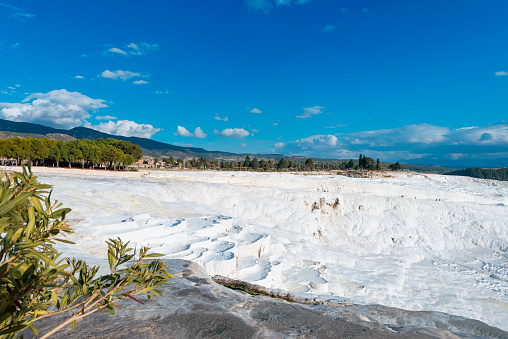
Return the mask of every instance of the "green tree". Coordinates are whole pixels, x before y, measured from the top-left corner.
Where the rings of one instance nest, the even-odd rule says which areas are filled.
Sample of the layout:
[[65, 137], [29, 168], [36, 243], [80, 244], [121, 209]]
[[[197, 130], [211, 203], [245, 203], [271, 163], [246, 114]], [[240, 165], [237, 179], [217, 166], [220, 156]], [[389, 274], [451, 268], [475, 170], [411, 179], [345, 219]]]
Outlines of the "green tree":
[[41, 160], [42, 162], [49, 157], [49, 150], [48, 143], [49, 139], [45, 138], [43, 139], [27, 138], [26, 140], [28, 147], [28, 154], [29, 152], [28, 158], [33, 161], [38, 165]]
[[115, 153], [113, 165], [113, 169], [115, 170], [117, 164], [123, 163], [124, 159], [125, 159], [125, 155], [123, 151], [121, 149], [115, 148]]
[[65, 218], [70, 209], [61, 208], [61, 204], [52, 204], [48, 190], [50, 186], [38, 183], [34, 175], [23, 166], [23, 173], [15, 173], [11, 176], [4, 174], [0, 181], [0, 334], [4, 338], [13, 338], [21, 331], [29, 327], [35, 335], [38, 335], [35, 325], [38, 320], [69, 311], [73, 314], [41, 338], [47, 338], [60, 329], [71, 324], [73, 330], [76, 321], [97, 311], [108, 310], [111, 314], [115, 313], [114, 303], [126, 297], [139, 301], [133, 296], [144, 293], [150, 299], [161, 295], [160, 287], [173, 277], [168, 268], [161, 260], [146, 260], [161, 255], [148, 253], [149, 248], [143, 247], [137, 253], [119, 239], [107, 241], [110, 273], [97, 277], [98, 267], [90, 267], [84, 260], [68, 259], [60, 259], [60, 254], [53, 246], [56, 241], [72, 243], [60, 237], [65, 233], [72, 233], [71, 229]]
[[376, 167], [376, 163], [372, 158], [363, 156], [365, 157], [363, 159], [364, 164], [364, 168], [370, 170], [374, 170]]
[[250, 158], [248, 155], [245, 157], [245, 161], [243, 163], [243, 167], [251, 167], [251, 163]]
[[267, 166], [267, 161], [265, 159], [261, 159], [259, 162], [260, 168], [263, 168], [261, 169], [265, 170]]
[[81, 151], [75, 144], [71, 144], [67, 143], [66, 145], [67, 153], [68, 151], [68, 156], [67, 160], [69, 164], [69, 168], [71, 167], [72, 163], [80, 161], [82, 158], [83, 160], [83, 155]]
[[101, 148], [100, 149], [100, 162], [104, 164], [109, 164], [110, 168], [111, 166], [115, 160], [115, 159], [117, 155], [115, 146], [103, 144]]
[[376, 170], [379, 171], [382, 169], [381, 166], [381, 164], [379, 158], [377, 158], [376, 165]]
[[126, 154], [123, 161], [123, 166], [126, 167], [131, 165], [135, 162], [135, 158], [130, 154]]
[[389, 169], [394, 171], [401, 170], [402, 168], [399, 162], [395, 162], [397, 163], [391, 164], [389, 165]]
[[287, 160], [285, 158], [281, 158], [277, 164], [277, 169], [283, 170], [287, 168], [289, 164]]
[[307, 160], [306, 158], [305, 165], [305, 169], [308, 170], [312, 171], [314, 168], [314, 164], [312, 158], [308, 158]]
[[251, 167], [255, 170], [258, 170], [260, 166], [260, 164], [256, 156], [252, 161], [251, 163]]
[[57, 167], [59, 167], [59, 163], [61, 160], [61, 151], [60, 147], [56, 146], [54, 146], [50, 148], [50, 153], [48, 157], [51, 160], [56, 162]]

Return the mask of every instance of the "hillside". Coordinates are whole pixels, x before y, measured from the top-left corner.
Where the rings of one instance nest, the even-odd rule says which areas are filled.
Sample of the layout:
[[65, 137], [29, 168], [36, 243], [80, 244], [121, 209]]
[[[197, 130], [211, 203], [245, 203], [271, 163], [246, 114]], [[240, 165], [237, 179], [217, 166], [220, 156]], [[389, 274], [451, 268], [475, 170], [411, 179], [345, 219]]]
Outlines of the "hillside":
[[465, 176], [473, 177], [477, 178], [488, 179], [504, 181], [508, 181], [508, 168], [493, 169], [477, 168], [466, 168], [468, 169], [459, 170], [448, 173], [446, 173], [450, 175]]
[[247, 155], [260, 158], [278, 160], [284, 156], [280, 154], [237, 154], [228, 152], [214, 151], [209, 151], [202, 148], [194, 147], [185, 147], [173, 145], [149, 139], [136, 137], [128, 137], [108, 134], [85, 127], [78, 127], [68, 130], [52, 128], [38, 124], [23, 122], [16, 122], [0, 119], [0, 138], [21, 137], [32, 137], [39, 138], [46, 137], [50, 139], [69, 141], [76, 139], [85, 139], [95, 140], [101, 138], [110, 138], [128, 141], [134, 144], [138, 144], [143, 150], [145, 155], [160, 157], [167, 157], [172, 156], [176, 158], [198, 158], [202, 157], [213, 160], [236, 161], [244, 160]]
[[[0, 139], [15, 137], [32, 137], [39, 138], [46, 137], [50, 139], [68, 141], [76, 139], [86, 139], [95, 140], [101, 138], [105, 139], [110, 138], [128, 141], [134, 144], [138, 144], [143, 150], [144, 155], [162, 158], [162, 157], [187, 158], [203, 158], [220, 161], [243, 161], [247, 155], [251, 158], [257, 157], [258, 159], [273, 160], [277, 161], [284, 157], [289, 161], [304, 162], [308, 157], [298, 156], [285, 156], [281, 154], [266, 154], [234, 153], [218, 151], [209, 151], [202, 148], [194, 147], [183, 147], [144, 138], [113, 135], [84, 127], [78, 127], [68, 130], [52, 128], [38, 124], [23, 122], [16, 122], [0, 119]], [[445, 173], [451, 171], [451, 169], [434, 166], [402, 164], [404, 169], [420, 172]], [[326, 159], [314, 158], [315, 163], [335, 163], [342, 162], [350, 159]], [[390, 163], [382, 162], [382, 165], [387, 168]], [[357, 165], [358, 159], [353, 159]]]
[[173, 145], [149, 139], [136, 137], [128, 137], [108, 134], [85, 127], [78, 127], [68, 130], [52, 128], [38, 124], [23, 122], [16, 122], [0, 119], [0, 138], [21, 137], [32, 137], [39, 138], [46, 137], [50, 139], [68, 141], [76, 139], [85, 139], [95, 140], [101, 138], [110, 138], [128, 141], [141, 147], [145, 155], [157, 157], [167, 157], [172, 156], [176, 158], [198, 158], [202, 157], [213, 160], [224, 161], [239, 161], [244, 160], [247, 155], [260, 158], [276, 160], [282, 159], [283, 155], [279, 154], [237, 154], [228, 152], [216, 151], [209, 151], [202, 148], [194, 147], [185, 147]]

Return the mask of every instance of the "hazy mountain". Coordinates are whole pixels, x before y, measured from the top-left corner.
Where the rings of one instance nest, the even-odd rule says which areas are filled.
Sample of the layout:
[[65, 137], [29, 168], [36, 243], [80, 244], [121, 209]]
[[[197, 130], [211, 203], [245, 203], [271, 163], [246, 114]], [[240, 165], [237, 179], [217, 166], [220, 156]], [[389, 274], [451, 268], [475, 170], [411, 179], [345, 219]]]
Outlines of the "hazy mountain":
[[[238, 154], [218, 151], [209, 151], [202, 148], [177, 146], [149, 139], [136, 137], [128, 137], [109, 134], [85, 127], [78, 127], [68, 130], [52, 128], [38, 124], [23, 122], [16, 122], [0, 119], [0, 138], [8, 138], [17, 136], [22, 137], [26, 137], [30, 136], [38, 138], [45, 137], [52, 139], [68, 141], [75, 139], [85, 139], [95, 140], [101, 138], [112, 138], [120, 140], [125, 140], [139, 145], [143, 150], [145, 155], [164, 157], [174, 156], [175, 158], [202, 157], [216, 160], [239, 161], [244, 159], [247, 154]], [[283, 155], [279, 154], [248, 154], [250, 156], [256, 156], [260, 158], [279, 160]]]

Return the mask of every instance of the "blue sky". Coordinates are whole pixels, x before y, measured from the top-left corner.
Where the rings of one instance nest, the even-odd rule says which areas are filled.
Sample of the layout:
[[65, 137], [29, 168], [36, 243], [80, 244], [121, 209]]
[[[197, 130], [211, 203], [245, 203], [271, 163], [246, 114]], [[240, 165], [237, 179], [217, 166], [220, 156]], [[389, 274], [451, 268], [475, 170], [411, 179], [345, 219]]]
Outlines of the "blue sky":
[[60, 128], [86, 126], [113, 134], [148, 137], [164, 142], [232, 152], [271, 153], [337, 158], [357, 158], [360, 153], [387, 161], [419, 161], [427, 163], [442, 163], [459, 160], [473, 165], [483, 160], [508, 158], [508, 45], [505, 40], [508, 33], [508, 2], [499, 0], [421, 1], [302, 0], [130, 1], [88, 1], [84, 3], [65, 1], [0, 1], [0, 117], [8, 120], [33, 122]]

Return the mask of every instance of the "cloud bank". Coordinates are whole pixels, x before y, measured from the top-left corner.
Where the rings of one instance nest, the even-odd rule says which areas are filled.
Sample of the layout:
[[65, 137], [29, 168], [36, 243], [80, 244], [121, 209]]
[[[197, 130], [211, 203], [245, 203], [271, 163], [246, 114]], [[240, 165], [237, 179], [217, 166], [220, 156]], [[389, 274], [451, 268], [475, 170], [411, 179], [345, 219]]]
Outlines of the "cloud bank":
[[47, 93], [35, 93], [28, 96], [20, 103], [10, 103], [4, 102], [0, 103], [0, 115], [3, 119], [20, 122], [31, 122], [53, 127], [67, 129], [83, 125], [86, 119], [90, 117], [90, 111], [94, 112], [99, 109], [108, 107], [103, 99], [93, 99], [77, 92], [70, 92], [64, 89], [59, 90], [54, 90]]
[[86, 127], [105, 133], [122, 136], [129, 137], [151, 138], [157, 132], [161, 131], [161, 129], [148, 124], [139, 124], [133, 121], [125, 120], [119, 120], [117, 121], [109, 121], [104, 123], [102, 122], [97, 125], [85, 124], [85, 128]]
[[292, 155], [301, 155], [336, 158], [357, 158], [360, 153], [390, 161], [421, 159], [425, 158], [427, 163], [440, 162], [445, 160], [470, 159], [493, 159], [503, 157], [508, 158], [508, 121], [486, 126], [478, 126], [464, 127], [455, 129], [428, 124], [416, 124], [403, 126], [396, 128], [346, 133], [314, 135], [282, 144], [277, 145], [277, 151]]

